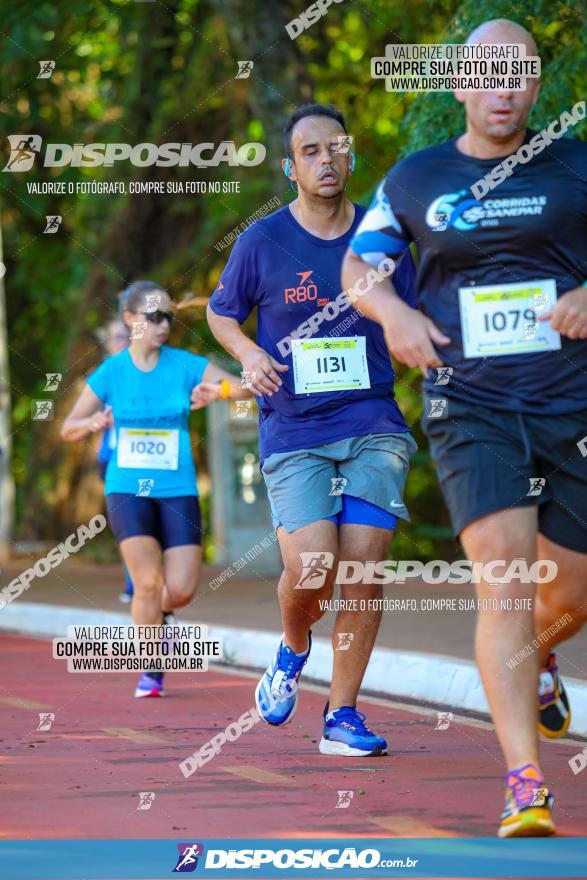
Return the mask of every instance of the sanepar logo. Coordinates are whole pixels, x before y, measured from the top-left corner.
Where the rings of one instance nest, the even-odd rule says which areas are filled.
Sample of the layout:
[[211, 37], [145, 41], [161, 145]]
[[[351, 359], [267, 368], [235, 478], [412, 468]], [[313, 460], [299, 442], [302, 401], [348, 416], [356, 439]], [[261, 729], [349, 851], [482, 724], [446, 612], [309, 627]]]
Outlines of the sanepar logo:
[[[161, 167], [216, 167], [221, 164], [250, 167], [258, 165], [265, 159], [266, 149], [263, 144], [256, 142], [245, 143], [238, 149], [233, 141], [225, 141], [216, 145], [212, 143], [193, 144], [189, 143], [167, 143], [158, 145], [147, 142], [134, 145], [123, 143], [62, 144], [52, 143], [46, 144], [42, 163], [43, 167], [112, 167], [116, 162], [129, 161], [136, 167], [156, 166]], [[21, 172], [30, 171], [41, 152], [42, 140], [39, 135], [8, 135], [11, 153], [3, 171]]]

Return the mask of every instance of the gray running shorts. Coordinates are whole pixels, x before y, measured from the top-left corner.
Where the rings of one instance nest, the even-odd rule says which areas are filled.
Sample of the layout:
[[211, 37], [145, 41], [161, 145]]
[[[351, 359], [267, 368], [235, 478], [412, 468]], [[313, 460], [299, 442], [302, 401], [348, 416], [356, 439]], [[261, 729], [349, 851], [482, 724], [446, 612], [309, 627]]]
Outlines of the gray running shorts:
[[409, 460], [418, 447], [410, 432], [371, 434], [343, 439], [319, 446], [269, 455], [263, 464], [262, 469], [270, 501], [274, 528], [282, 524], [288, 533], [310, 523], [337, 515], [342, 509], [342, 494], [365, 500], [396, 516], [409, 520], [409, 516], [403, 500], [403, 492], [409, 466]]

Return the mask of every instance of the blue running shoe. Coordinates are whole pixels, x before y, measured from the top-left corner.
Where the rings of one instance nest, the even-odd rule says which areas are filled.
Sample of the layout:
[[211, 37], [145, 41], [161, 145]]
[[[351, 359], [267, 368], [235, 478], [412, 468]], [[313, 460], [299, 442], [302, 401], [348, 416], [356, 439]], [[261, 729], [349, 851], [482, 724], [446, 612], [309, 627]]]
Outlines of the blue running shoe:
[[279, 726], [287, 723], [293, 718], [297, 705], [298, 680], [302, 670], [310, 655], [312, 640], [311, 631], [308, 631], [308, 650], [304, 655], [299, 656], [281, 640], [277, 653], [258, 684], [255, 693], [256, 706], [261, 717], [268, 724]]
[[366, 716], [354, 707], [344, 706], [332, 712], [328, 712], [328, 704], [324, 711], [324, 730], [319, 749], [322, 754], [356, 757], [367, 757], [383, 755], [387, 754], [387, 741], [373, 733], [365, 724]]
[[119, 595], [119, 601], [125, 604], [131, 603], [134, 593], [134, 587], [127, 568], [125, 565], [124, 569], [125, 573], [125, 588], [123, 592]]
[[160, 697], [164, 696], [163, 683], [163, 679], [164, 673], [160, 672], [143, 672], [141, 676], [134, 695], [136, 698], [153, 697]]

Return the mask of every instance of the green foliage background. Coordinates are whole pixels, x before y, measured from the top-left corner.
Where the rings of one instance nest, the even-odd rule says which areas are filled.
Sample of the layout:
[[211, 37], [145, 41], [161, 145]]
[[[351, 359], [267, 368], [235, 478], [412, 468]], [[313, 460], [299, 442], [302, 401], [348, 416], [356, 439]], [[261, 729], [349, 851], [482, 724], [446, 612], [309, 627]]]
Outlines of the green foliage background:
[[[57, 428], [30, 421], [31, 398], [42, 397], [46, 372], [64, 373], [55, 425], [71, 402], [78, 381], [102, 356], [93, 331], [115, 310], [115, 293], [135, 277], [155, 278], [177, 296], [189, 290], [209, 296], [229, 254], [213, 245], [272, 196], [291, 198], [280, 170], [282, 123], [295, 104], [310, 100], [333, 102], [345, 112], [359, 158], [350, 193], [356, 201], [367, 203], [377, 183], [397, 158], [460, 132], [463, 112], [450, 94], [390, 94], [370, 76], [370, 56], [384, 54], [385, 43], [461, 41], [481, 21], [506, 16], [526, 26], [536, 37], [543, 66], [542, 94], [529, 123], [539, 128], [586, 95], [587, 81], [584, 50], [585, 8], [582, 2], [479, 0], [375, 0], [338, 3], [295, 42], [290, 40], [283, 25], [306, 8], [305, 0], [268, 3], [263, 0], [171, 0], [157, 3], [81, 0], [69, 4], [38, 1], [15, 4], [5, 10], [0, 55], [3, 71], [1, 109], [2, 133], [40, 134], [45, 142], [209, 142], [262, 140], [268, 147], [267, 161], [256, 169], [182, 169], [133, 168], [128, 162], [112, 169], [57, 169], [0, 175], [14, 429], [14, 463], [18, 496], [18, 527], [21, 537], [57, 537], [73, 517], [74, 499], [85, 491], [88, 465], [59, 444]], [[419, 377], [412, 371], [400, 369], [397, 390], [400, 404], [420, 443], [407, 491], [415, 525], [403, 531], [395, 552], [429, 558], [456, 549], [419, 426]], [[26, 182], [48, 180], [223, 179], [240, 179], [241, 194], [214, 196], [40, 196], [27, 193]], [[201, 312], [186, 312], [171, 342], [205, 352], [218, 351]], [[46, 214], [62, 214], [64, 226], [57, 235], [42, 235]], [[253, 59], [256, 67], [248, 80], [235, 80], [237, 59]], [[37, 79], [39, 59], [57, 61], [52, 79]], [[203, 445], [199, 463], [206, 465]]]

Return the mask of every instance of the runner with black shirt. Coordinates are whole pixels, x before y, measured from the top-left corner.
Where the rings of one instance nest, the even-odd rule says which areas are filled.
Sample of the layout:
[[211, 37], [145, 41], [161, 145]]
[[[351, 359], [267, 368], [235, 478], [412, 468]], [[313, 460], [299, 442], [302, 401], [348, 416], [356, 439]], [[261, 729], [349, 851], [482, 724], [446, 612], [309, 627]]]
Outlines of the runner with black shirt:
[[[454, 529], [471, 561], [552, 559], [559, 567], [555, 581], [540, 586], [534, 609], [515, 607], [515, 600], [534, 597], [535, 587], [516, 578], [498, 588], [482, 581], [477, 591], [480, 599], [512, 599], [513, 610], [480, 611], [476, 639], [477, 659], [498, 735], [507, 761], [506, 802], [499, 836], [545, 835], [555, 831], [550, 816], [551, 801], [539, 766], [536, 687], [539, 683], [539, 729], [548, 737], [562, 736], [569, 725], [570, 711], [551, 648], [580, 629], [587, 616], [587, 335], [586, 242], [587, 224], [587, 148], [583, 143], [558, 136], [478, 202], [470, 187], [538, 133], [526, 129], [526, 120], [538, 96], [539, 81], [529, 78], [525, 92], [455, 93], [467, 113], [467, 133], [402, 160], [389, 172], [349, 248], [342, 283], [349, 286], [367, 274], [363, 262], [378, 262], [384, 254], [395, 259], [414, 241], [419, 253], [417, 288], [420, 312], [405, 307], [387, 279], [357, 302], [364, 314], [382, 324], [390, 351], [401, 363], [422, 369], [426, 396], [424, 424]], [[500, 19], [480, 26], [467, 42], [524, 43], [528, 55], [538, 54], [532, 37], [516, 23]], [[511, 660], [538, 635], [542, 646], [519, 664]], [[551, 637], [548, 628], [567, 613], [572, 621]], [[434, 386], [442, 367], [450, 367], [448, 385]]]

